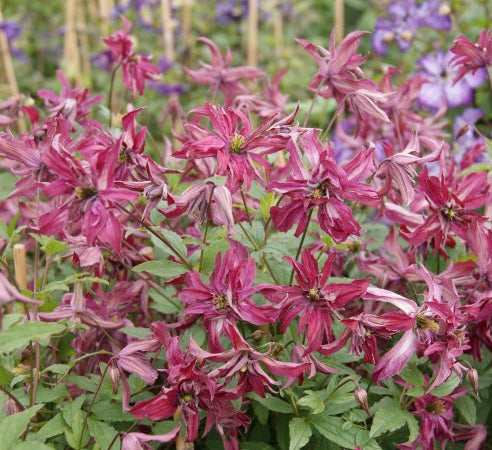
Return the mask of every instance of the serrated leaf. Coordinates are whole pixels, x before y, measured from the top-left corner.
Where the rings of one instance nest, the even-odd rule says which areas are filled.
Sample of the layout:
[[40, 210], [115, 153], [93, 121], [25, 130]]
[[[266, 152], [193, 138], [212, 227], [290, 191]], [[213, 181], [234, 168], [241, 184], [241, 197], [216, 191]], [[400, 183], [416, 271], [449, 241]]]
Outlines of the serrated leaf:
[[343, 421], [340, 417], [329, 416], [325, 414], [320, 414], [311, 416], [311, 423], [321, 435], [330, 441], [335, 443], [343, 447], [352, 448], [356, 447], [356, 436], [354, 427], [342, 433], [341, 432]]
[[373, 438], [385, 433], [395, 431], [401, 428], [405, 425], [406, 421], [403, 410], [396, 400], [392, 399], [389, 399], [388, 405], [378, 409], [374, 415], [369, 437]]
[[476, 418], [477, 412], [475, 403], [470, 397], [466, 395], [457, 399], [454, 403], [454, 406], [457, 408], [460, 415], [468, 424], [473, 425], [476, 423]]
[[5, 369], [3, 365], [0, 364], [0, 385], [5, 386], [9, 386], [10, 382], [13, 377], [13, 374], [6, 369]]
[[47, 256], [52, 256], [62, 251], [67, 248], [68, 244], [64, 242], [59, 241], [55, 239], [51, 239], [51, 240], [44, 245], [43, 245], [41, 249], [45, 252]]
[[289, 433], [290, 439], [289, 450], [298, 450], [304, 447], [308, 443], [311, 436], [312, 432], [311, 426], [307, 423], [301, 418], [296, 418], [290, 419], [289, 426]]
[[460, 383], [460, 378], [453, 372], [446, 382], [438, 386], [431, 391], [432, 395], [437, 397], [441, 397], [449, 395], [453, 392]]
[[29, 321], [14, 325], [7, 330], [0, 333], [0, 353], [6, 353], [21, 349], [28, 345], [32, 341], [47, 339], [54, 335], [59, 334], [67, 329], [63, 324], [57, 323], [39, 322]]
[[51, 437], [59, 435], [63, 433], [63, 429], [66, 425], [62, 417], [61, 413], [59, 413], [52, 418], [52, 419], [45, 423], [42, 427], [36, 434], [38, 439], [45, 440]]
[[418, 369], [415, 364], [408, 364], [404, 368], [398, 375], [403, 378], [406, 382], [410, 384], [414, 387], [423, 387], [424, 383], [424, 376]]
[[92, 408], [91, 412], [101, 421], [116, 422], [129, 422], [134, 421], [135, 417], [127, 413], [123, 412], [120, 404], [114, 403], [109, 400], [103, 400], [95, 403]]
[[118, 330], [130, 336], [135, 337], [140, 339], [144, 339], [148, 337], [149, 336], [151, 332], [149, 328], [135, 327], [123, 327]]
[[71, 426], [71, 430], [65, 429], [65, 434], [67, 438], [67, 442], [74, 448], [78, 450], [85, 448], [90, 439], [90, 435], [89, 430], [86, 426], [84, 429], [84, 418], [87, 413], [79, 409], [74, 413], [72, 420]]
[[405, 415], [405, 417], [409, 431], [409, 435], [408, 442], [412, 442], [416, 439], [419, 434], [420, 430], [419, 424], [417, 420], [411, 413], [407, 411]]
[[169, 260], [161, 260], [159, 261], [148, 261], [135, 266], [132, 270], [136, 272], [140, 272], [144, 271], [150, 274], [158, 276], [167, 279], [171, 279], [183, 274], [189, 270], [183, 265]]
[[181, 310], [179, 300], [177, 299], [166, 298], [162, 293], [154, 289], [148, 290], [149, 296], [152, 300], [151, 307], [157, 311], [161, 312], [165, 314], [171, 314], [179, 312]]
[[258, 402], [266, 408], [271, 411], [283, 413], [293, 413], [294, 411], [291, 405], [285, 401], [279, 398], [267, 395], [265, 399], [251, 392], [248, 396]]
[[5, 417], [0, 423], [0, 441], [2, 448], [7, 449], [12, 448], [17, 442], [19, 438], [25, 430], [32, 419], [40, 409], [44, 407], [44, 404], [38, 404], [21, 412]]
[[175, 255], [176, 257], [176, 252], [181, 256], [185, 258], [187, 257], [187, 250], [182, 237], [173, 231], [166, 229], [158, 228], [157, 231], [162, 233], [174, 250], [155, 235], [151, 234], [151, 240], [155, 247], [163, 251], [167, 255]]
[[[114, 437], [118, 434], [117, 430], [106, 423], [89, 419], [88, 421], [88, 425], [91, 436], [94, 438], [99, 445], [101, 449], [107, 449], [113, 441]], [[112, 447], [112, 449], [116, 450], [120, 448], [119, 438], [117, 438]]]
[[36, 450], [53, 450], [56, 448], [54, 447], [43, 443], [38, 440], [30, 440], [28, 441], [19, 443], [9, 449], [10, 450], [33, 450], [33, 448]]
[[325, 408], [324, 397], [324, 393], [319, 391], [305, 390], [306, 395], [298, 400], [297, 404], [301, 406], [305, 406], [311, 409], [313, 414], [318, 414], [323, 412]]
[[268, 421], [269, 414], [269, 410], [259, 403], [255, 401], [252, 405], [255, 417], [257, 418], [260, 424], [265, 425]]

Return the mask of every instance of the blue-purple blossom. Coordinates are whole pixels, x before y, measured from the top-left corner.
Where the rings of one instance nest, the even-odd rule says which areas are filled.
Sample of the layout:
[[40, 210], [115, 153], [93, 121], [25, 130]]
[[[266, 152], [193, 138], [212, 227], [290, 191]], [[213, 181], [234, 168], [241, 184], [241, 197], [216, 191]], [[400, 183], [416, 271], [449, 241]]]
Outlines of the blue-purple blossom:
[[[163, 95], [171, 95], [175, 94], [177, 95], [181, 94], [186, 90], [182, 84], [173, 84], [165, 83], [159, 80], [148, 80], [147, 84], [149, 88]], [[173, 63], [164, 57], [158, 61], [156, 65], [160, 73], [164, 74], [172, 67]]]
[[23, 62], [27, 62], [27, 58], [24, 53], [20, 48], [13, 45], [13, 41], [19, 37], [22, 31], [21, 26], [17, 23], [13, 21], [4, 21], [0, 23], [0, 30], [4, 32], [6, 36], [8, 43], [11, 55], [15, 58]]
[[438, 0], [430, 0], [419, 5], [411, 0], [395, 0], [388, 5], [387, 10], [388, 16], [379, 18], [376, 23], [375, 27], [375, 31], [372, 37], [372, 43], [375, 53], [386, 56], [388, 44], [396, 42], [401, 51], [406, 52], [411, 46], [417, 30], [422, 27], [430, 27], [439, 30], [449, 30], [451, 27], [451, 20], [449, 16], [449, 6], [445, 3]]
[[113, 54], [110, 49], [102, 51], [97, 53], [90, 56], [90, 60], [92, 65], [104, 71], [111, 72], [115, 59]]
[[218, 0], [215, 5], [216, 21], [224, 24], [239, 21], [247, 17], [248, 13], [248, 0]]
[[416, 63], [422, 68], [418, 73], [429, 81], [422, 85], [418, 99], [420, 105], [429, 109], [435, 111], [442, 107], [456, 107], [470, 104], [473, 100], [474, 94], [474, 89], [483, 83], [486, 79], [486, 74], [483, 69], [479, 69], [474, 75], [468, 74], [461, 79], [457, 83], [453, 83], [457, 73], [457, 68], [451, 66], [450, 61], [453, 56], [450, 52], [445, 53], [438, 51], [435, 53], [426, 55]]

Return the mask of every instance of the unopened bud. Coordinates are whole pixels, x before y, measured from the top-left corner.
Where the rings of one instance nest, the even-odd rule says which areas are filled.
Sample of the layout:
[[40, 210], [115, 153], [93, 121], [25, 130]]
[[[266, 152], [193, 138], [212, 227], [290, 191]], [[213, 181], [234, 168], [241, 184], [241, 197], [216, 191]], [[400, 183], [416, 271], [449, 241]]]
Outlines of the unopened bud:
[[116, 367], [110, 366], [108, 370], [109, 374], [109, 376], [112, 386], [112, 390], [113, 394], [117, 394], [119, 385], [120, 377], [120, 372]]
[[479, 396], [478, 387], [479, 389], [478, 377], [478, 373], [476, 369], [471, 368], [467, 371], [466, 376], [467, 380], [469, 381], [476, 395]]
[[365, 389], [359, 386], [354, 390], [354, 396], [357, 401], [361, 406], [367, 414], [369, 416], [371, 415], [368, 404], [367, 397], [367, 393]]
[[13, 415], [22, 411], [22, 410], [18, 404], [12, 398], [8, 398], [5, 403], [5, 407], [6, 413], [8, 416]]
[[72, 296], [71, 302], [71, 306], [74, 312], [81, 312], [86, 311], [86, 300], [83, 291], [83, 284], [78, 282], [77, 281], [74, 285], [74, 292]]

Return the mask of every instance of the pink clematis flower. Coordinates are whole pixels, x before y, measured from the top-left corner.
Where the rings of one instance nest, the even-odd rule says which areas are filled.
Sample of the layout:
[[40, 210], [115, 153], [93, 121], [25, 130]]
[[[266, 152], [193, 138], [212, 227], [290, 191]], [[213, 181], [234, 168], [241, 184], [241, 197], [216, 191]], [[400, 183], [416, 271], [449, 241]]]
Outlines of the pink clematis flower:
[[300, 263], [290, 257], [285, 258], [294, 268], [297, 286], [274, 286], [266, 288], [263, 292], [266, 297], [277, 304], [277, 308], [280, 312], [279, 319], [281, 323], [280, 332], [284, 333], [289, 325], [295, 318], [299, 317], [298, 336], [305, 330], [307, 346], [304, 352], [304, 356], [318, 349], [323, 345], [331, 343], [334, 339], [332, 328], [333, 318], [340, 319], [346, 305], [350, 302], [360, 298], [365, 292], [370, 280], [368, 279], [355, 280], [349, 283], [328, 283], [331, 274], [333, 261], [336, 255], [332, 254], [325, 263], [322, 269], [318, 269], [318, 263], [313, 254], [313, 248], [303, 250]]
[[[216, 157], [218, 165], [217, 174], [227, 176], [226, 187], [234, 194], [244, 183], [247, 191], [249, 190], [252, 180], [262, 180], [270, 171], [270, 164], [262, 155], [282, 150], [291, 138], [289, 133], [284, 133], [282, 127], [290, 125], [293, 121], [297, 110], [285, 118], [276, 122], [277, 114], [266, 120], [257, 128], [253, 130], [249, 120], [241, 111], [230, 108], [226, 109], [208, 103], [204, 106], [195, 109], [193, 120], [185, 125], [188, 136], [181, 150], [172, 155], [178, 158], [201, 158]], [[209, 119], [214, 131], [210, 131], [197, 122], [204, 118]], [[263, 174], [259, 171], [261, 167]]]
[[223, 349], [220, 341], [223, 333], [231, 340], [237, 327], [236, 321], [241, 320], [256, 325], [262, 325], [271, 323], [277, 318], [277, 313], [271, 305], [258, 306], [251, 298], [254, 294], [262, 289], [263, 285], [253, 285], [256, 272], [254, 259], [250, 258], [247, 249], [237, 241], [231, 240], [229, 249], [222, 258], [220, 252], [216, 257], [214, 270], [210, 277], [210, 284], [203, 283], [199, 272], [194, 271], [186, 274], [186, 287], [179, 292], [178, 296], [187, 306], [183, 313], [185, 315], [191, 315], [194, 320], [202, 317], [202, 325], [207, 331], [209, 335], [209, 348], [213, 351]]
[[153, 448], [146, 442], [152, 441], [156, 442], [165, 443], [170, 442], [174, 440], [178, 437], [181, 426], [179, 425], [167, 433], [162, 434], [158, 435], [151, 435], [139, 432], [125, 433], [122, 440], [121, 446], [121, 450], [152, 450]]
[[69, 120], [73, 123], [75, 121], [84, 126], [90, 121], [88, 118], [90, 111], [90, 107], [102, 101], [103, 95], [89, 97], [89, 91], [87, 88], [83, 89], [76, 87], [71, 87], [68, 82], [62, 71], [58, 70], [56, 74], [63, 87], [60, 96], [47, 89], [38, 90], [37, 96], [44, 100], [46, 108], [51, 112], [51, 116], [61, 116]]
[[251, 80], [265, 76], [264, 72], [255, 67], [247, 66], [231, 67], [232, 57], [229, 47], [224, 58], [215, 43], [209, 39], [202, 37], [198, 40], [203, 43], [209, 48], [211, 55], [211, 64], [200, 62], [201, 68], [195, 71], [185, 68], [186, 73], [197, 83], [210, 85], [213, 97], [217, 91], [221, 91], [224, 96], [224, 105], [231, 106], [236, 96], [250, 93], [241, 80]]
[[159, 69], [150, 62], [150, 57], [138, 54], [134, 50], [134, 42], [130, 35], [131, 24], [126, 18], [120, 16], [124, 26], [124, 30], [118, 30], [108, 38], [102, 39], [112, 53], [116, 64], [121, 65], [123, 76], [123, 82], [131, 92], [133, 97], [137, 94], [142, 95], [144, 91], [146, 79], [155, 79], [156, 75], [160, 73]]
[[473, 211], [483, 205], [486, 201], [488, 189], [487, 174], [483, 172], [473, 173], [457, 179], [451, 174], [443, 175], [439, 178], [435, 176], [429, 176], [427, 167], [424, 167], [418, 178], [420, 189], [424, 194], [428, 204], [430, 212], [423, 223], [412, 230], [402, 229], [401, 234], [410, 244], [419, 245], [433, 238], [434, 243], [434, 253], [444, 250], [448, 237], [452, 233], [465, 240], [468, 230], [474, 221], [485, 221], [484, 217]]
[[350, 234], [359, 235], [360, 226], [353, 216], [350, 208], [345, 204], [344, 200], [358, 201], [373, 206], [378, 204], [379, 198], [373, 187], [359, 182], [373, 172], [374, 166], [372, 155], [372, 148], [362, 150], [342, 168], [335, 162], [333, 150], [329, 144], [325, 147], [319, 140], [316, 130], [312, 129], [304, 134], [300, 141], [301, 145], [310, 164], [310, 170], [303, 163], [299, 148], [292, 142], [287, 143], [287, 149], [290, 153], [291, 169], [290, 179], [286, 181], [272, 182], [267, 188], [283, 195], [288, 202], [280, 206], [271, 207], [271, 215], [276, 228], [281, 231], [286, 231], [297, 225], [295, 236], [299, 236], [306, 228], [312, 211], [318, 206], [318, 218], [321, 228], [327, 233], [338, 243], [344, 241]]
[[317, 46], [309, 42], [302, 39], [295, 39], [295, 41], [305, 49], [313, 58], [318, 63], [319, 69], [318, 73], [314, 76], [309, 86], [310, 89], [325, 98], [335, 98], [340, 109], [345, 99], [346, 95], [358, 90], [363, 89], [370, 91], [375, 91], [377, 85], [371, 80], [362, 77], [365, 75], [359, 66], [365, 62], [367, 58], [360, 55], [356, 50], [360, 43], [361, 37], [369, 33], [366, 31], [355, 31], [347, 35], [340, 43], [338, 47], [335, 46], [335, 34], [332, 30], [328, 50], [321, 46]]
[[455, 56], [451, 59], [450, 64], [460, 67], [454, 80], [454, 84], [461, 79], [469, 72], [473, 74], [480, 68], [486, 68], [492, 65], [492, 30], [483, 30], [480, 35], [477, 43], [472, 43], [469, 39], [464, 36], [457, 36], [454, 41], [454, 43], [450, 50]]

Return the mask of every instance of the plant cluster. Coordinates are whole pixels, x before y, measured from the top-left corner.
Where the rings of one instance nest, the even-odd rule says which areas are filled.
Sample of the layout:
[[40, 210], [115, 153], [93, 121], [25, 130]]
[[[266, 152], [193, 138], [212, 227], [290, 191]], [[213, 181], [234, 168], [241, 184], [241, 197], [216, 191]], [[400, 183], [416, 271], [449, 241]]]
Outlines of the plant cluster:
[[[1, 289], [0, 384], [7, 414], [0, 423], [0, 441], [12, 449], [37, 448], [152, 449], [155, 445], [198, 448], [259, 449], [343, 448], [371, 450], [389, 448], [430, 450], [463, 443], [465, 450], [478, 450], [485, 446], [492, 405], [486, 405], [492, 382], [492, 208], [490, 132], [478, 129], [484, 111], [469, 108], [456, 117], [451, 136], [447, 112], [472, 102], [477, 88], [492, 95], [492, 30], [484, 29], [476, 41], [460, 35], [447, 50], [420, 59], [420, 71], [409, 75], [387, 66], [379, 78], [367, 76], [359, 46], [369, 32], [354, 30], [337, 43], [333, 32], [326, 47], [301, 38], [295, 41], [318, 66], [307, 87], [314, 99], [305, 112], [293, 106], [281, 88], [283, 71], [270, 78], [260, 68], [233, 64], [230, 50], [224, 54], [212, 39], [200, 38], [211, 58], [185, 70], [192, 83], [209, 87], [209, 100], [184, 113], [175, 97], [167, 105], [174, 129], [158, 143], [139, 120], [144, 109], [132, 105], [161, 72], [148, 55], [137, 52], [129, 21], [122, 17], [123, 28], [104, 39], [111, 71], [107, 107], [100, 105], [105, 97], [71, 85], [60, 70], [60, 91], [41, 89], [36, 96], [44, 103], [5, 108], [1, 125], [14, 126], [22, 113], [30, 128], [24, 133], [0, 132], [0, 166], [17, 178], [14, 187], [0, 204]], [[311, 113], [318, 102], [330, 105], [323, 130], [310, 125]], [[447, 15], [434, 0], [420, 4], [419, 12]], [[120, 82], [131, 102], [121, 112], [115, 99]], [[404, 2], [395, 2], [390, 12], [397, 19]], [[378, 25], [390, 29], [389, 18]]]

